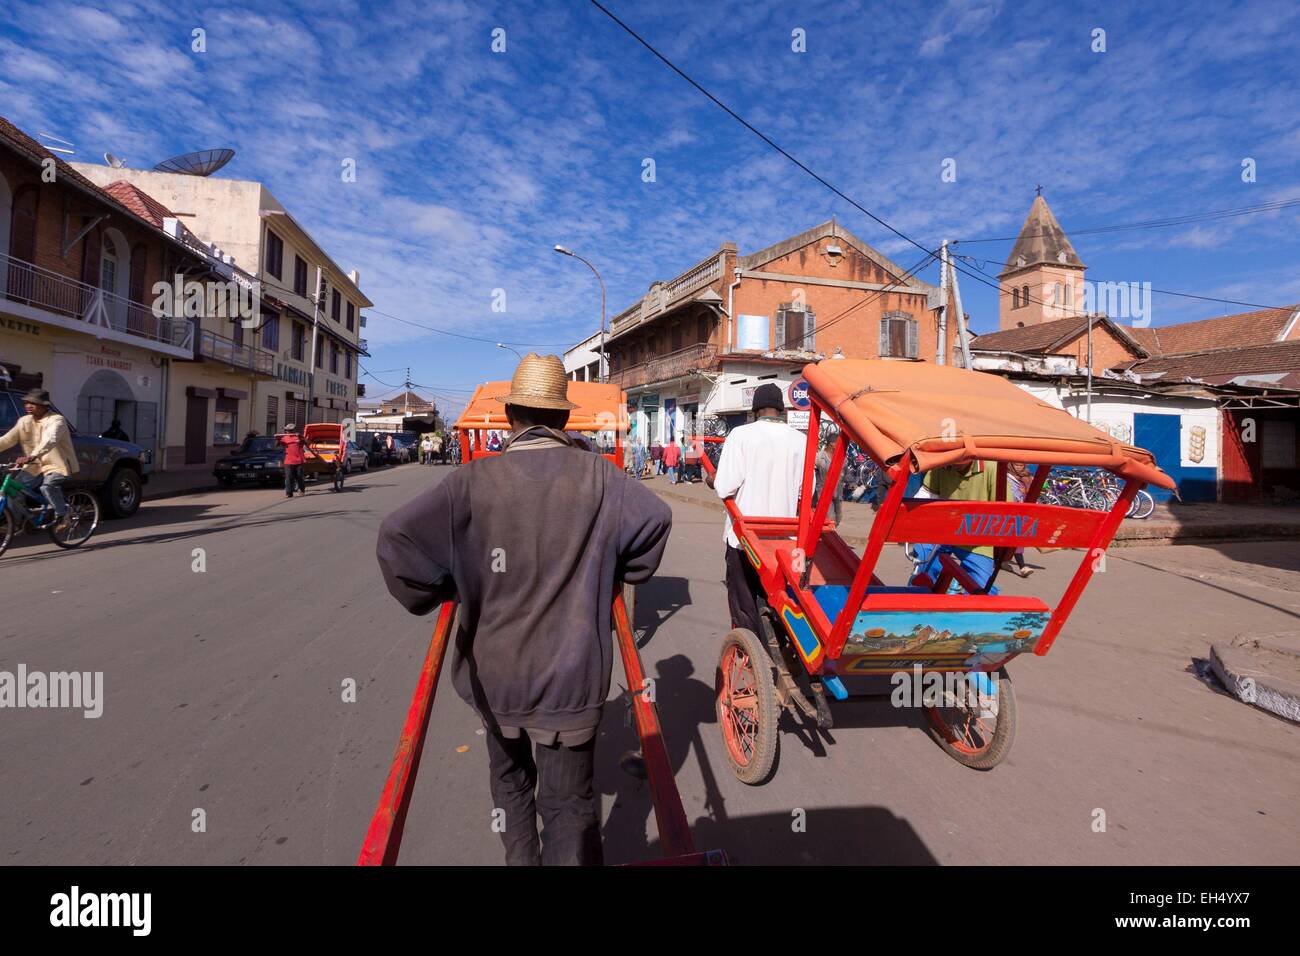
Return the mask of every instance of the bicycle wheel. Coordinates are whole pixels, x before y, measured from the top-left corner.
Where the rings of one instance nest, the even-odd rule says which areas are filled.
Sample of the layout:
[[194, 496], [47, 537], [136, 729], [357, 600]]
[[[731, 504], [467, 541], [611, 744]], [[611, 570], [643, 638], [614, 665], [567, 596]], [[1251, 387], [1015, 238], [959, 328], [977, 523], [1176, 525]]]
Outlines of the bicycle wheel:
[[1139, 490], [1134, 499], [1134, 507], [1131, 512], [1131, 516], [1137, 519], [1146, 519], [1150, 517], [1154, 509], [1154, 500], [1150, 493], [1144, 490]]
[[6, 505], [0, 512], [0, 555], [3, 555], [12, 542], [15, 532], [15, 525], [13, 520]]
[[1105, 493], [1101, 488], [1090, 485], [1080, 485], [1080, 495], [1083, 503], [1083, 507], [1091, 510], [1108, 511], [1110, 506], [1113, 506], [1113, 501], [1109, 502]]
[[100, 518], [99, 504], [95, 496], [85, 492], [75, 492], [67, 497], [68, 510], [64, 520], [55, 522], [48, 530], [52, 542], [61, 548], [70, 549], [78, 547], [92, 536], [98, 525]]

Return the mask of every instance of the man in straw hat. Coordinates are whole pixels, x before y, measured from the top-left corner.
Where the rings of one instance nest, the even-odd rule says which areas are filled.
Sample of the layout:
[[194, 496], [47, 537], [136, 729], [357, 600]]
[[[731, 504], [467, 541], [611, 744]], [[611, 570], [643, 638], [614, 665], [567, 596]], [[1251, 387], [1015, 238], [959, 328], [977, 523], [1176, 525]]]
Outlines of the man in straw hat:
[[0, 452], [19, 444], [24, 452], [15, 462], [24, 468], [19, 480], [33, 490], [39, 488], [59, 521], [66, 515], [67, 507], [62, 488], [63, 482], [79, 468], [70, 430], [64, 417], [52, 410], [48, 391], [35, 389], [25, 394], [22, 401], [26, 412], [8, 433], [0, 437]]
[[641, 583], [652, 577], [660, 562], [672, 523], [669, 506], [603, 457], [577, 449], [563, 431], [571, 408], [561, 359], [530, 353], [521, 360], [503, 404], [512, 429], [502, 454], [473, 461], [394, 512], [381, 524], [377, 557], [390, 593], [412, 613], [425, 615], [454, 594], [461, 601], [451, 670], [455, 690], [478, 714], [485, 726], [493, 806], [505, 812], [503, 839], [508, 864], [599, 864], [602, 860], [597, 802], [593, 785], [595, 737], [610, 686], [613, 652], [610, 609], [618, 582]]

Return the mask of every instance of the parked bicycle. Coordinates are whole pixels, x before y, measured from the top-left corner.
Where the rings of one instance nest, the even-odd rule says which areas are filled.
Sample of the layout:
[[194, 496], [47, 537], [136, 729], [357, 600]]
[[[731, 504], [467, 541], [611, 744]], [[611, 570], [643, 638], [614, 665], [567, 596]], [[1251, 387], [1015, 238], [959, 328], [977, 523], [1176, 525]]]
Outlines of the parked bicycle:
[[52, 508], [39, 491], [30, 488], [19, 481], [15, 475], [21, 470], [16, 465], [5, 470], [3, 480], [0, 484], [0, 556], [5, 553], [18, 533], [28, 530], [46, 530], [54, 544], [62, 548], [71, 549], [84, 544], [96, 531], [100, 518], [99, 503], [95, 496], [85, 491], [66, 492], [67, 511], [66, 520], [57, 522]]

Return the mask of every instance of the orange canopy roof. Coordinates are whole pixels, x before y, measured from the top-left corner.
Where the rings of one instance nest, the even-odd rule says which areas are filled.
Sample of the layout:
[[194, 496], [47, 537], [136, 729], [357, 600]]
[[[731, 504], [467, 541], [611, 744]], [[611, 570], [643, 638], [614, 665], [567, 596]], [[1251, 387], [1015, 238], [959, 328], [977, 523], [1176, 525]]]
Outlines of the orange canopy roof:
[[1112, 436], [1037, 398], [1000, 376], [926, 362], [836, 359], [807, 365], [803, 373], [818, 398], [838, 415], [859, 443], [877, 459], [889, 465], [909, 453], [917, 471], [977, 459], [1101, 467], [1126, 477], [1173, 489], [1176, 483], [1157, 466], [1151, 452], [1117, 442]]
[[[628, 429], [627, 402], [625, 393], [617, 384], [577, 381], [568, 381], [567, 386], [567, 399], [579, 406], [571, 411], [565, 429], [571, 431], [594, 431], [615, 430], [625, 433]], [[477, 387], [468, 405], [453, 427], [464, 430], [483, 428], [501, 429], [510, 427], [500, 397], [509, 394], [512, 384], [508, 381], [487, 382]]]

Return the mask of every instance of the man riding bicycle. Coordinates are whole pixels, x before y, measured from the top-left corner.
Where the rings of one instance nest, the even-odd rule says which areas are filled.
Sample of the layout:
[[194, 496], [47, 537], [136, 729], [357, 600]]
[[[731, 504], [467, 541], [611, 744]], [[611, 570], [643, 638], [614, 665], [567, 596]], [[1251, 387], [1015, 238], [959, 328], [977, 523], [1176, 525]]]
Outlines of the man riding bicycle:
[[24, 452], [15, 462], [24, 469], [18, 480], [34, 492], [39, 489], [53, 511], [57, 522], [61, 521], [68, 511], [62, 488], [64, 481], [79, 468], [70, 430], [64, 417], [50, 411], [49, 391], [35, 389], [24, 395], [23, 402], [26, 413], [9, 432], [0, 438], [0, 452], [20, 444]]

